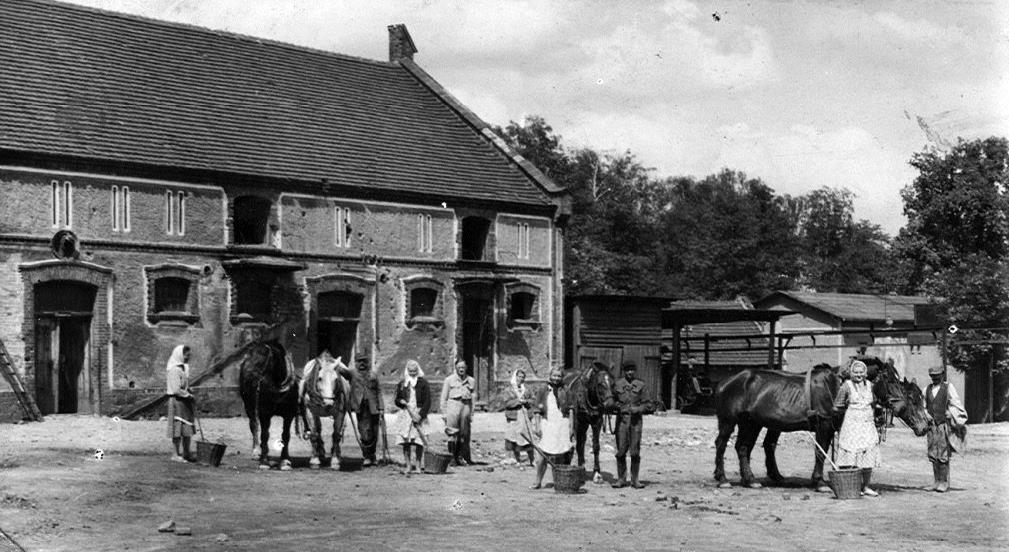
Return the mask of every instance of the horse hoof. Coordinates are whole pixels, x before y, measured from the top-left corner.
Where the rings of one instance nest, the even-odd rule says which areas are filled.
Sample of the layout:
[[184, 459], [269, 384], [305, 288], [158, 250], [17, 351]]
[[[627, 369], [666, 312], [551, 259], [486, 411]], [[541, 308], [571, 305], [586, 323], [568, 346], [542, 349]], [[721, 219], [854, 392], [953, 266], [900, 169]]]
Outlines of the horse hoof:
[[753, 489], [758, 489], [763, 487], [760, 483], [754, 481], [746, 484], [747, 487]]
[[823, 493], [829, 493], [834, 492], [832, 488], [826, 485], [821, 485], [816, 488], [816, 492]]
[[289, 460], [283, 460], [280, 464], [279, 470], [284, 471], [289, 471], [293, 469]]
[[718, 488], [727, 489], [732, 487], [731, 483], [727, 481], [724, 481], [717, 484]]
[[600, 472], [595, 472], [593, 476], [592, 480], [594, 484], [602, 484], [604, 481], [603, 477]]
[[269, 464], [264, 463], [260, 463], [258, 467], [258, 469], [263, 470], [268, 470], [271, 468]]

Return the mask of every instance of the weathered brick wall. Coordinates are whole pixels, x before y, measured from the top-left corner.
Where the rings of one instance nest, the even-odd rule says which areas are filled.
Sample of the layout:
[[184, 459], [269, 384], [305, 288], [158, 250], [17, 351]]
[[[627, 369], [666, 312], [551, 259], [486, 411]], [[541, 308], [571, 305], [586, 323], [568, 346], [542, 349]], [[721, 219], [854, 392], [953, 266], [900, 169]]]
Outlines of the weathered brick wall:
[[[24, 253], [3, 248], [0, 252], [0, 339], [11, 356], [20, 377], [25, 378], [24, 353], [24, 344], [22, 337], [23, 316], [21, 298], [23, 291], [23, 285], [20, 273], [17, 268], [25, 259]], [[0, 392], [9, 391], [10, 387], [5, 379], [0, 378]]]
[[[523, 217], [504, 215], [499, 215], [497, 221], [497, 234], [498, 262], [502, 264], [537, 267], [549, 267], [551, 262], [551, 234], [553, 230], [549, 219], [538, 217]], [[528, 251], [525, 257], [517, 256], [520, 250], [519, 237], [519, 227], [523, 224], [528, 225]], [[525, 250], [525, 243], [521, 248]]]

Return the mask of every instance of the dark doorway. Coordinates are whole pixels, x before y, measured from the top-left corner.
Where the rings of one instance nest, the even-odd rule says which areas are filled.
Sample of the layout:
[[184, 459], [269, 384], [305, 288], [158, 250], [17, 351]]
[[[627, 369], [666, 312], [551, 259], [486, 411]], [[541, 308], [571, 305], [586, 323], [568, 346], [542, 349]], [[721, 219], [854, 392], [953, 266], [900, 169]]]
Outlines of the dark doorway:
[[476, 380], [478, 397], [483, 401], [488, 398], [493, 376], [494, 337], [495, 333], [493, 288], [489, 285], [479, 284], [472, 284], [464, 287], [461, 291], [460, 319], [461, 323], [461, 344], [462, 359], [467, 363], [468, 371]]
[[317, 294], [317, 324], [315, 356], [327, 349], [334, 357], [342, 357], [345, 364], [350, 364], [353, 359], [363, 300], [363, 295], [339, 291], [334, 291]]
[[263, 245], [266, 241], [267, 230], [272, 204], [270, 200], [256, 196], [239, 196], [234, 199], [233, 208], [233, 225], [234, 234], [233, 244]]
[[486, 256], [487, 244], [491, 225], [491, 221], [485, 218], [475, 216], [465, 217], [462, 221], [461, 256], [462, 260], [482, 261], [487, 260]]
[[35, 389], [37, 402], [42, 414], [92, 412], [90, 329], [92, 314], [97, 288], [81, 282], [55, 281], [35, 285]]

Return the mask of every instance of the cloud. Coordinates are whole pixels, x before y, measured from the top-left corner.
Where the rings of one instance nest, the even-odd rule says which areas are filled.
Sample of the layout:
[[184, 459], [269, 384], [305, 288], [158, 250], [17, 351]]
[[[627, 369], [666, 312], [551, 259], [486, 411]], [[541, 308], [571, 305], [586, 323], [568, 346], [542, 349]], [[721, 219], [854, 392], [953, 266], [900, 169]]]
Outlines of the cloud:
[[950, 43], [963, 42], [963, 37], [957, 29], [939, 26], [924, 19], [911, 20], [905, 19], [892, 12], [879, 12], [873, 15], [873, 19], [885, 29], [894, 33], [899, 37], [908, 40]]

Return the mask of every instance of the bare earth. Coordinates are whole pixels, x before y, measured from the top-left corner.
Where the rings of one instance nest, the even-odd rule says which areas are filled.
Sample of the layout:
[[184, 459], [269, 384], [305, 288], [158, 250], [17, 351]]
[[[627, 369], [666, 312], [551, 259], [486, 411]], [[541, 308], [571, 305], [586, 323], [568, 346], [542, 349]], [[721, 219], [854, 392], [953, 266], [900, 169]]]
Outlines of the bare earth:
[[[476, 455], [485, 465], [450, 469], [449, 474], [402, 476], [397, 466], [370, 467], [356, 473], [307, 469], [307, 442], [293, 438], [294, 472], [262, 471], [251, 461], [247, 423], [244, 418], [204, 420], [208, 440], [221, 440], [229, 445], [221, 468], [170, 462], [164, 422], [124, 422], [88, 416], [51, 416], [42, 424], [0, 425], [0, 527], [27, 550], [513, 550], [524, 549], [609, 550], [928, 551], [1009, 549], [1009, 424], [970, 426], [969, 455], [953, 460], [952, 491], [944, 495], [920, 490], [932, 481], [924, 441], [902, 426], [888, 431], [883, 467], [875, 471], [879, 499], [839, 500], [805, 487], [812, 468], [812, 446], [803, 434], [785, 434], [777, 452], [782, 473], [789, 477], [784, 485], [759, 489], [718, 489], [712, 482], [715, 418], [675, 415], [646, 417], [642, 476], [649, 487], [640, 491], [587, 483], [583, 495], [557, 494], [551, 489], [528, 491], [533, 475], [531, 469], [503, 463], [503, 414], [478, 414], [474, 422]], [[157, 532], [157, 526], [170, 519], [192, 528], [192, 537]], [[615, 469], [612, 435], [604, 438], [603, 469], [610, 480]], [[763, 451], [754, 450], [754, 472], [763, 477]], [[735, 454], [730, 447], [726, 471], [738, 478]], [[348, 429], [345, 454], [360, 455]], [[95, 449], [104, 450], [104, 459], [95, 459]]]

